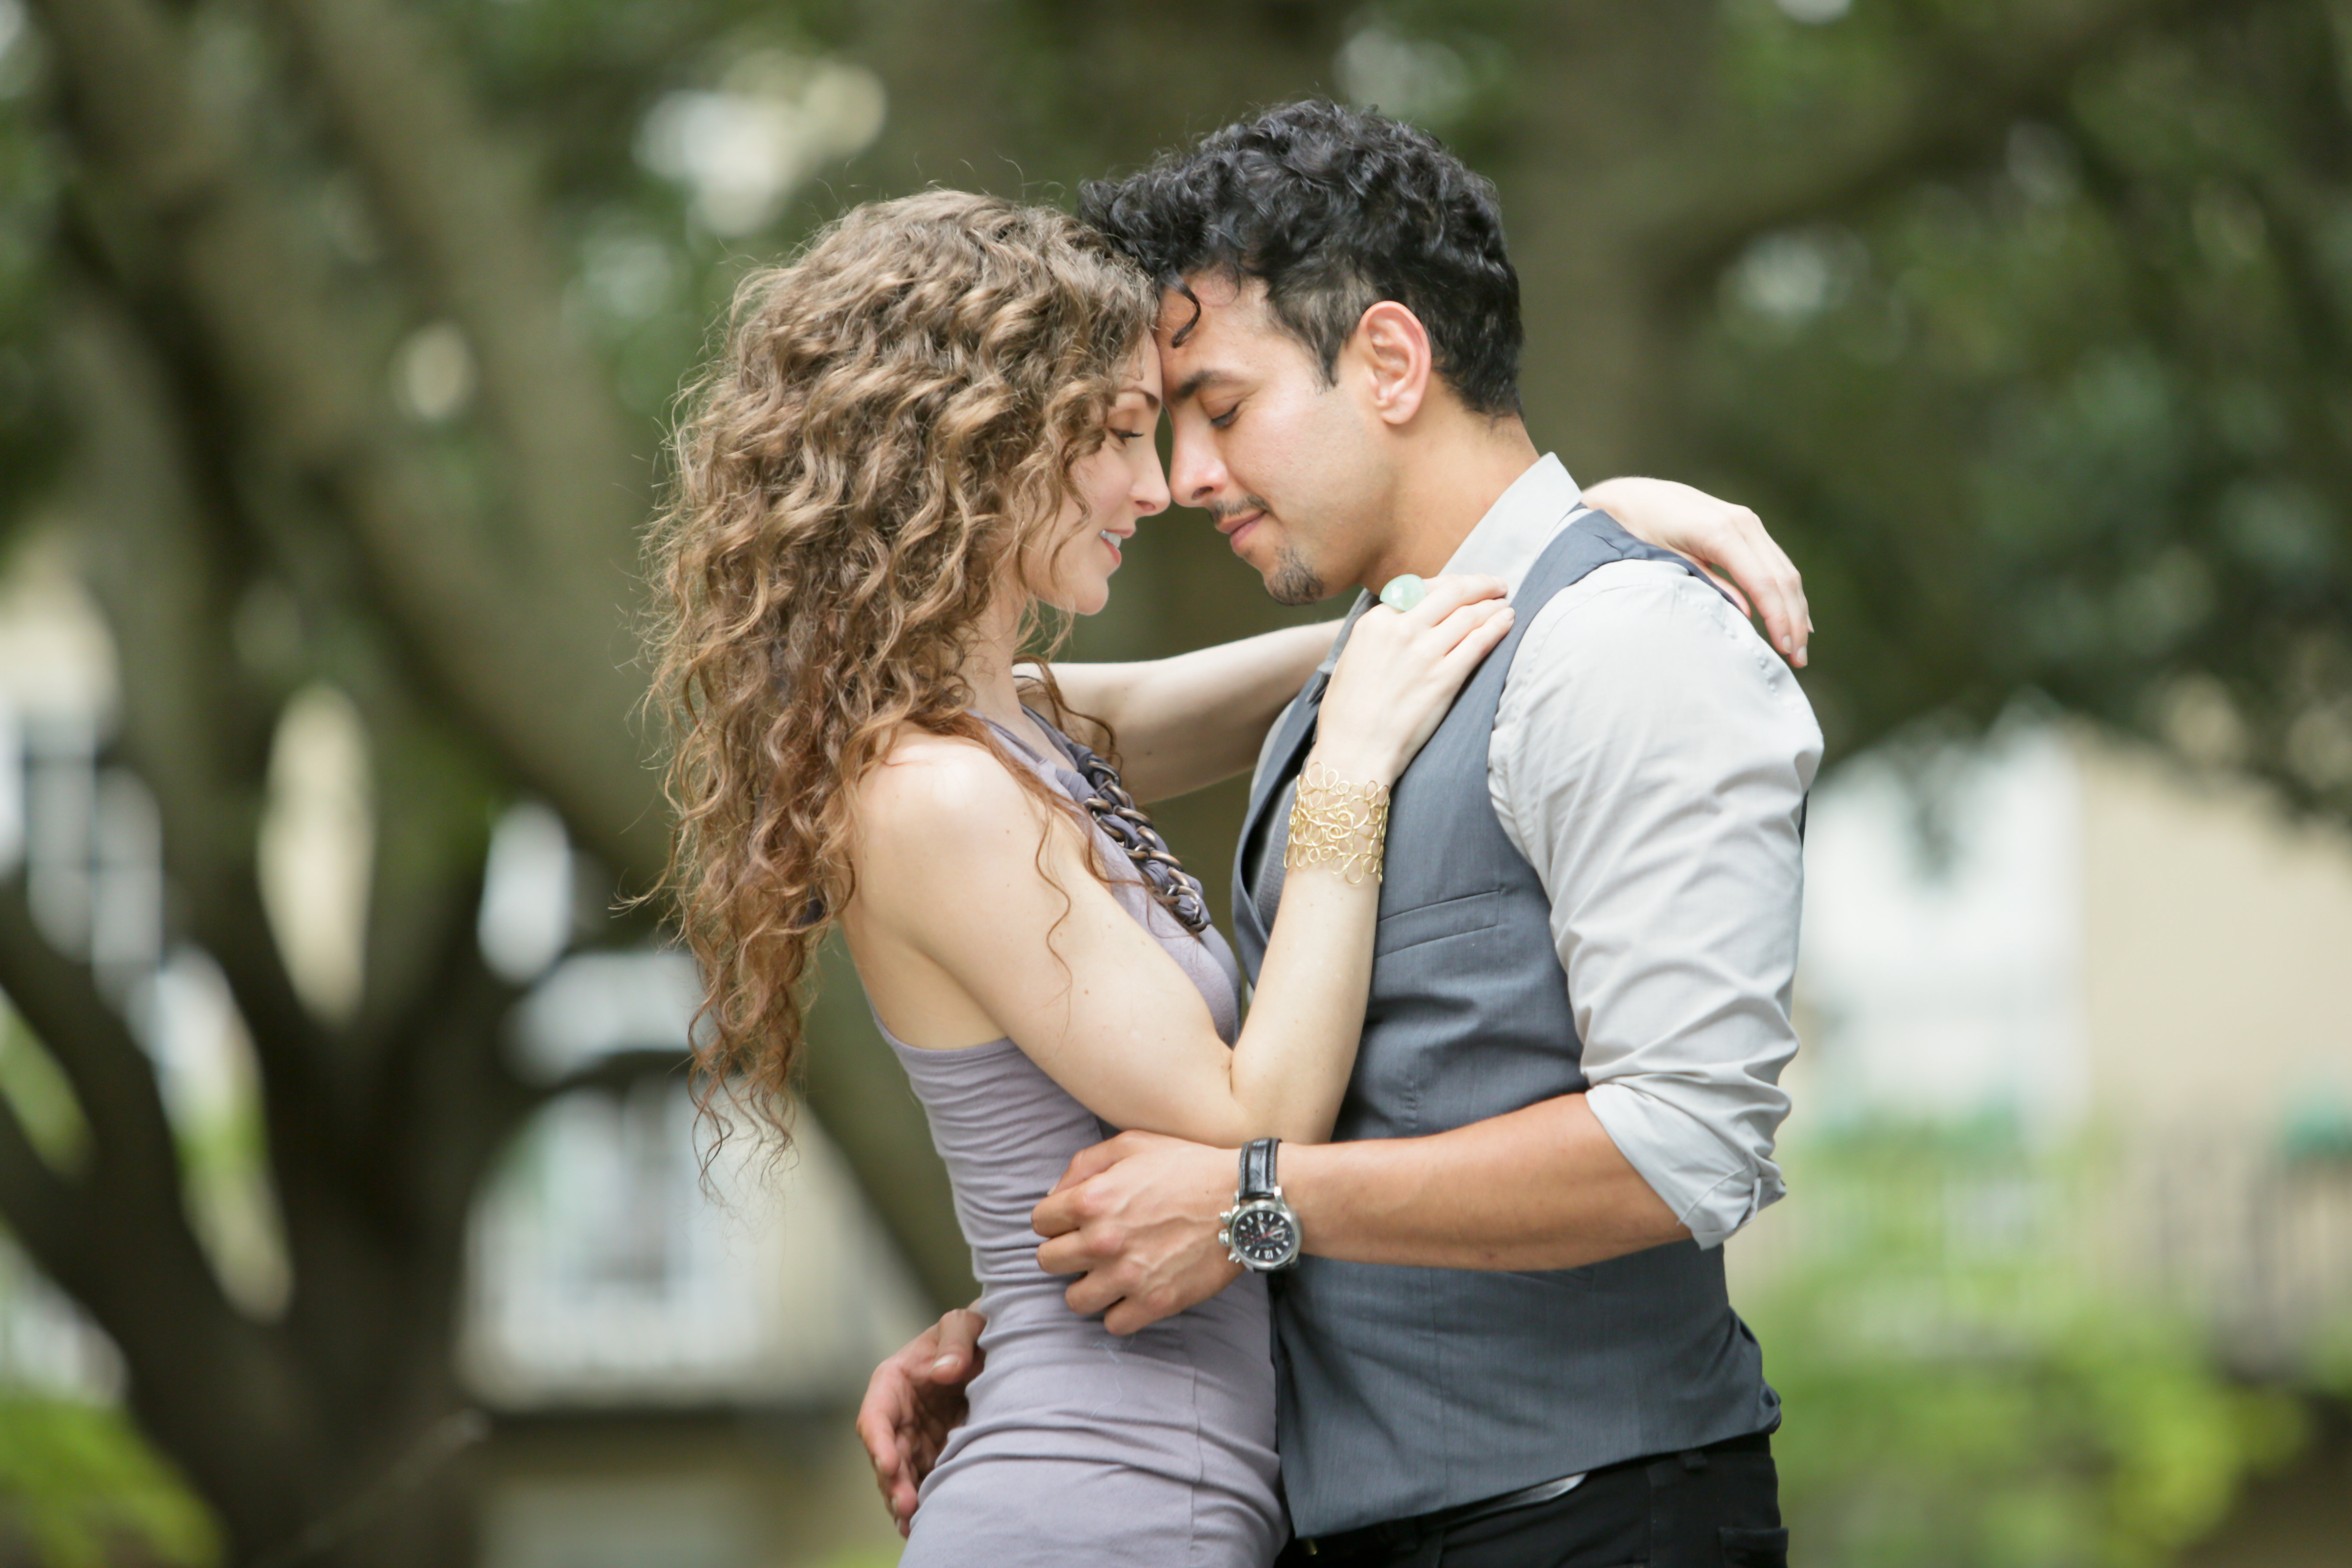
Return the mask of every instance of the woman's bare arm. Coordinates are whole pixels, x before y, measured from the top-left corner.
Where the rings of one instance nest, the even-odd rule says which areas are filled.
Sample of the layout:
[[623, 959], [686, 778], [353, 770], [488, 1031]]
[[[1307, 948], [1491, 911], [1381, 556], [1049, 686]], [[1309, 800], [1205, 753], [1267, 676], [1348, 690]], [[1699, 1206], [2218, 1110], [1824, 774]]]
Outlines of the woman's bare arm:
[[1334, 621], [1268, 633], [1156, 660], [1118, 663], [1056, 663], [1055, 673], [1067, 703], [1077, 712], [1108, 723], [1117, 736], [1124, 784], [1139, 801], [1163, 800], [1220, 781], [1250, 768], [1272, 721], [1304, 685], [1328, 652], [1340, 623]]
[[[1058, 1084], [1106, 1121], [1230, 1147], [1265, 1134], [1313, 1142], [1328, 1137], [1353, 1064], [1369, 978], [1380, 884], [1318, 865], [1291, 873], [1246, 1024], [1228, 1049], [1192, 980], [1090, 870], [1080, 826], [1036, 801], [986, 749], [970, 741], [913, 736], [859, 786], [856, 895], [844, 915], [853, 953], [875, 1005], [892, 1032], [913, 1045], [950, 1049], [1008, 1036]], [[1352, 783], [1391, 783], [1434, 728], [1467, 675], [1509, 628], [1510, 614], [1493, 579], [1439, 579], [1424, 609], [1363, 622], [1334, 681], [1312, 759]]]
[[1312, 942], [1327, 962], [1290, 966], [1287, 1004], [1268, 1013], [1264, 991], [1236, 1049], [1226, 1047], [1193, 982], [1088, 868], [1079, 827], [1035, 803], [989, 755], [969, 745], [967, 759], [938, 756], [884, 767], [861, 810], [858, 908], [849, 920], [852, 951], [884, 1023], [908, 1044], [950, 1048], [1008, 1036], [1055, 1082], [1106, 1121], [1229, 1146], [1267, 1134], [1307, 1142], [1327, 1137], [1358, 1039], [1378, 889], [1331, 875], [1298, 875], [1286, 890], [1285, 919], [1296, 944]]
[[1762, 618], [1770, 643], [1796, 668], [1807, 665], [1812, 626], [1800, 573], [1766, 531], [1755, 511], [1675, 481], [1621, 476], [1585, 489], [1585, 502], [1614, 516], [1626, 530], [1648, 542], [1687, 555], [1727, 588], [1740, 609]]

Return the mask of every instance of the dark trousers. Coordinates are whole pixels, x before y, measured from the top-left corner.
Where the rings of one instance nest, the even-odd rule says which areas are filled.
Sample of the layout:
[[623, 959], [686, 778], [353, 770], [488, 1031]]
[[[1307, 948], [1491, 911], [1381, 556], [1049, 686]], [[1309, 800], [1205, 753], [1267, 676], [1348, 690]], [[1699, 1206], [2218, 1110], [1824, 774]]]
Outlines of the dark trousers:
[[1416, 1529], [1411, 1521], [1313, 1543], [1293, 1541], [1277, 1560], [1279, 1568], [1787, 1568], [1788, 1535], [1780, 1521], [1777, 1471], [1768, 1447], [1706, 1450], [1627, 1462], [1594, 1470], [1578, 1487], [1556, 1500], [1454, 1525]]

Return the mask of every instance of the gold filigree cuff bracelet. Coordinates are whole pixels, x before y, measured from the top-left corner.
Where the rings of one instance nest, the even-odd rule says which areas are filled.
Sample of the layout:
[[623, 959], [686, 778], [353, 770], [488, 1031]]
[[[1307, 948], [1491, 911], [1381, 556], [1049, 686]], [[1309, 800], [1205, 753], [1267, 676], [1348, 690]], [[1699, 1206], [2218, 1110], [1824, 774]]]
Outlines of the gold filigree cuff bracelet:
[[1311, 763], [1300, 775], [1291, 814], [1284, 862], [1286, 873], [1308, 867], [1326, 867], [1338, 872], [1350, 884], [1381, 879], [1390, 797], [1389, 786], [1378, 784], [1349, 784], [1326, 765]]

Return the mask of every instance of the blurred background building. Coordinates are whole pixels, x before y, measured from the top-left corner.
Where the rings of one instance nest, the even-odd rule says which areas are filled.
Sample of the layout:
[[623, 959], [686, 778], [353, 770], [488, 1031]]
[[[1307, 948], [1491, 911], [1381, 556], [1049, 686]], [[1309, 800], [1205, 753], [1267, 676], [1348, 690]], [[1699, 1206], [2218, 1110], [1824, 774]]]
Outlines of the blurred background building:
[[[825, 973], [795, 1152], [698, 1124], [679, 1068], [694, 986], [644, 908], [663, 849], [634, 641], [635, 537], [659, 491], [661, 424], [737, 279], [851, 202], [942, 182], [1048, 199], [1266, 102], [1325, 92], [1415, 119], [1498, 183], [1527, 299], [1529, 427], [1580, 476], [1664, 471], [1755, 504], [1804, 568], [1821, 630], [1804, 681], [1832, 746], [1813, 813], [1789, 1198], [1731, 1244], [1736, 1289], [1790, 1412], [1779, 1448], [1803, 1561], [1845, 1568], [2299, 1568], [2347, 1560], [2352, 1518], [2352, 27], [2333, 0], [1209, 0], [1185, 6], [1011, 0], [0, 0], [0, 1562], [680, 1568], [889, 1563], [896, 1551], [847, 1425], [869, 1364], [971, 1283], [919, 1115], [838, 964]], [[1176, 511], [1133, 541], [1111, 612], [1075, 629], [1078, 657], [1140, 658], [1282, 623], [1197, 517]], [[1162, 824], [1193, 864], [1222, 864], [1240, 807], [1233, 784], [1167, 805]]]

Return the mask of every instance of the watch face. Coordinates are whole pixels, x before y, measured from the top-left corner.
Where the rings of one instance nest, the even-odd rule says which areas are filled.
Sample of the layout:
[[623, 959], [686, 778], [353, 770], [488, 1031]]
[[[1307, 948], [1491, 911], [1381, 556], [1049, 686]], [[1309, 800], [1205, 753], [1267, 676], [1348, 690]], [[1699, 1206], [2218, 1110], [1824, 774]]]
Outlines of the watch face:
[[1234, 1214], [1230, 1223], [1231, 1247], [1246, 1263], [1262, 1268], [1278, 1267], [1295, 1258], [1298, 1244], [1297, 1231], [1290, 1216], [1271, 1205], [1250, 1205]]

